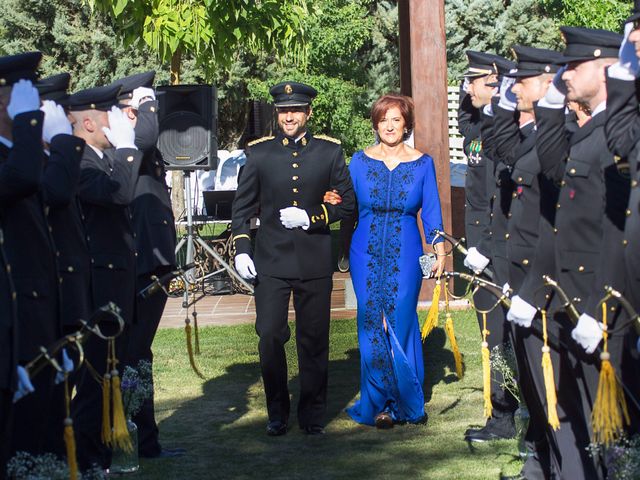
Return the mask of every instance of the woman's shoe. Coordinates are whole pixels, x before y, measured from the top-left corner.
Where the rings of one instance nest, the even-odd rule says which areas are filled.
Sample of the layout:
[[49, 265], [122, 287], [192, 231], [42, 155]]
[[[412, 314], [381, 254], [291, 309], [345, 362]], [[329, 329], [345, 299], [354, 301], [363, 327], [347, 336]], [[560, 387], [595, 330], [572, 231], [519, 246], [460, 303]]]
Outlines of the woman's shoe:
[[381, 429], [388, 429], [393, 428], [394, 423], [391, 415], [387, 412], [381, 412], [375, 416], [375, 424], [376, 428]]

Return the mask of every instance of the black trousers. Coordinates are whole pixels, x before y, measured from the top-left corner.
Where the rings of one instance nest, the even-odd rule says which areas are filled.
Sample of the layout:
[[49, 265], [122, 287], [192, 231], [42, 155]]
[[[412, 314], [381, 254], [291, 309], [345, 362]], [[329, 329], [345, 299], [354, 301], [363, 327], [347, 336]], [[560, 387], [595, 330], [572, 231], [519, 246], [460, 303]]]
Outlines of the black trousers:
[[47, 453], [53, 453], [59, 455], [64, 455], [63, 431], [64, 427], [64, 395], [63, 384], [54, 386], [55, 373], [53, 368], [46, 367], [37, 375], [30, 379], [36, 391], [25, 396], [13, 405], [13, 409], [11, 457], [18, 451], [24, 451], [36, 455]]
[[0, 389], [0, 480], [4, 480], [6, 477], [6, 467], [7, 463], [10, 458], [12, 441], [11, 440], [11, 431], [13, 407], [12, 399], [13, 397], [13, 392], [5, 389]]
[[326, 406], [328, 371], [330, 300], [332, 288], [332, 277], [307, 280], [287, 279], [259, 275], [255, 288], [255, 296], [257, 316], [256, 329], [259, 339], [260, 362], [266, 397], [268, 414], [270, 421], [278, 420], [288, 423], [290, 404], [288, 386], [287, 364], [284, 346], [291, 336], [287, 320], [289, 299], [293, 292], [293, 302], [296, 315], [296, 337], [299, 371], [300, 395], [297, 412], [299, 426], [323, 425]]
[[[77, 393], [72, 402], [72, 416], [74, 423], [79, 468], [83, 471], [96, 465], [102, 468], [109, 468], [111, 461], [111, 450], [101, 442], [102, 418], [102, 385], [96, 381], [85, 366], [78, 376], [76, 389]], [[108, 346], [106, 341], [90, 334], [84, 346], [85, 358], [100, 376], [106, 372]], [[129, 340], [129, 325], [126, 325], [124, 331], [115, 339], [116, 355], [119, 361], [118, 368], [119, 374], [122, 375], [123, 369], [123, 360], [126, 356]], [[105, 326], [101, 325], [105, 334], [109, 334]]]
[[[512, 394], [501, 386], [504, 382], [502, 374], [496, 371], [491, 371], [491, 399], [493, 408], [492, 415], [495, 419], [507, 416], [512, 416], [518, 405], [518, 402]], [[486, 337], [490, 352], [495, 346], [504, 346], [509, 340], [509, 327], [506, 320], [504, 309], [499, 305], [487, 314], [487, 330], [491, 333]], [[473, 295], [475, 307], [481, 310], [488, 310], [499, 300], [485, 289], [481, 288]], [[483, 314], [477, 313], [480, 330], [482, 333], [483, 325]]]
[[[135, 368], [142, 359], [153, 363], [152, 344], [167, 301], [166, 293], [160, 291], [145, 299], [136, 298], [136, 318], [130, 330], [130, 336], [129, 349], [126, 363]], [[144, 456], [157, 456], [161, 451], [159, 440], [159, 433], [155, 417], [154, 400], [153, 396], [145, 400], [140, 410], [132, 419], [138, 428], [138, 437], [139, 453]], [[137, 278], [136, 291], [140, 291], [152, 282], [151, 275], [142, 275]], [[155, 274], [161, 276], [163, 272]]]

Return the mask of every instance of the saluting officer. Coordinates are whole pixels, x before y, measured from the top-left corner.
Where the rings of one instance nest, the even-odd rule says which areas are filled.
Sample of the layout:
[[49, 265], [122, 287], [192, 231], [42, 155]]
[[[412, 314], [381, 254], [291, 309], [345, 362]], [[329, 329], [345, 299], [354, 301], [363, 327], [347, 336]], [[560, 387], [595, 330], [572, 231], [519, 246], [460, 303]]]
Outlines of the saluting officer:
[[[160, 277], [175, 268], [176, 231], [169, 192], [165, 182], [165, 170], [161, 154], [156, 145], [159, 131], [158, 118], [158, 105], [153, 87], [155, 71], [147, 71], [116, 80], [121, 86], [118, 101], [134, 128], [136, 145], [143, 155], [131, 208], [135, 243], [137, 252], [136, 275], [136, 293], [153, 282], [152, 276]], [[126, 363], [135, 368], [141, 359], [153, 363], [152, 344], [167, 301], [166, 293], [160, 290], [147, 298], [136, 297], [136, 308], [134, 321], [131, 326], [129, 346]], [[139, 455], [149, 458], [176, 456], [183, 454], [184, 450], [162, 448], [159, 442], [159, 434], [154, 411], [154, 396], [145, 400], [139, 412], [133, 419], [138, 427]]]
[[[60, 320], [58, 312], [58, 281], [54, 247], [42, 202], [41, 183], [44, 161], [42, 145], [42, 128], [44, 115], [40, 110], [40, 99], [37, 91], [31, 82], [36, 80], [35, 71], [41, 58], [39, 51], [0, 58], [0, 219], [4, 237], [4, 247], [8, 262], [7, 269], [11, 273], [15, 286], [19, 327], [17, 351], [19, 363], [25, 364], [38, 354], [40, 346], [47, 346], [61, 335]], [[50, 368], [31, 380], [36, 390], [14, 405], [11, 453], [22, 450], [35, 454], [56, 451], [60, 438], [54, 438], [50, 428], [56, 421], [60, 426], [63, 420], [50, 413], [54, 373]]]
[[[541, 209], [555, 210], [555, 201], [550, 204], [547, 195], [540, 195], [550, 181], [542, 175], [535, 142], [536, 136], [533, 104], [542, 98], [560, 66], [556, 63], [562, 55], [555, 51], [517, 45], [512, 48], [517, 60], [516, 68], [506, 73], [500, 91], [500, 101], [493, 107], [496, 151], [501, 160], [512, 169], [511, 178], [516, 187], [508, 215], [508, 227], [507, 256], [509, 263], [508, 282], [513, 291], [517, 293], [534, 262], [541, 214]], [[531, 416], [526, 438], [533, 454], [527, 458], [520, 474], [527, 479], [549, 478], [548, 443], [545, 431], [548, 425], [543, 373], [541, 366], [541, 348], [543, 347], [540, 322], [529, 324], [513, 324], [512, 335], [518, 367], [518, 385]], [[517, 295], [511, 302], [517, 302]]]
[[[467, 115], [459, 114], [459, 118], [478, 118], [478, 124], [472, 126], [465, 124], [461, 127], [467, 134], [465, 138], [467, 160], [467, 171], [465, 181], [465, 235], [469, 252], [465, 260], [465, 266], [479, 273], [489, 266], [493, 253], [491, 229], [491, 202], [495, 187], [493, 163], [485, 150], [485, 143], [490, 140], [486, 137], [492, 134], [490, 126], [491, 119], [482, 114], [482, 110], [489, 105], [497, 90], [493, 85], [498, 79], [498, 64], [508, 69], [512, 66], [507, 60], [495, 54], [471, 51], [466, 51], [469, 63], [465, 76], [468, 80], [468, 97], [462, 98], [461, 109], [467, 110]], [[512, 395], [501, 386], [502, 378], [498, 372], [492, 372], [491, 395], [493, 414], [484, 427], [477, 429], [470, 428], [465, 433], [465, 440], [480, 442], [503, 438], [512, 438], [515, 434], [513, 414], [517, 405]], [[487, 315], [487, 328], [490, 332], [487, 338], [489, 349], [506, 342], [504, 313], [501, 308], [496, 308]], [[474, 295], [474, 303], [479, 309], [486, 310], [495, 304], [495, 298], [486, 289], [479, 289]], [[478, 320], [482, 331], [482, 316], [478, 313]], [[476, 113], [470, 111], [468, 98]]]
[[[252, 142], [233, 205], [232, 227], [236, 251], [235, 264], [239, 274], [247, 280], [255, 279], [256, 329], [259, 336], [260, 361], [267, 402], [268, 416], [267, 434], [274, 436], [286, 434], [290, 408], [286, 359], [284, 345], [291, 338], [287, 322], [289, 298], [292, 292], [296, 318], [296, 334], [301, 392], [298, 407], [298, 424], [307, 434], [323, 434], [326, 407], [330, 305], [332, 282], [331, 240], [329, 224], [352, 215], [355, 199], [352, 184], [338, 140], [320, 135], [311, 135], [307, 129], [307, 122], [312, 112], [310, 104], [317, 93], [312, 87], [297, 82], [283, 82], [272, 87], [270, 92], [274, 99], [280, 131], [276, 137], [266, 137]], [[250, 221], [256, 215], [260, 220], [255, 245], [255, 265], [251, 254]], [[337, 206], [322, 202], [325, 192], [334, 190], [343, 198]]]
[[[65, 103], [73, 122], [74, 134], [85, 140], [86, 144], [83, 154], [78, 191], [82, 211], [84, 228], [91, 258], [91, 281], [93, 305], [97, 308], [113, 301], [121, 310], [121, 315], [127, 325], [132, 322], [135, 302], [135, 276], [136, 254], [129, 206], [133, 200], [142, 154], [135, 145], [135, 132], [125, 113], [116, 107], [120, 84], [84, 90], [71, 95]], [[86, 369], [79, 382], [77, 395], [73, 403], [78, 451], [78, 461], [81, 469], [87, 469], [94, 463], [108, 469], [110, 462], [110, 452], [101, 442], [101, 412], [102, 396], [101, 387]], [[90, 336], [85, 347], [85, 356], [100, 375], [106, 372], [107, 343], [95, 336]], [[115, 341], [117, 358], [124, 359], [128, 344], [128, 327]]]
[[80, 329], [80, 319], [87, 320], [92, 312], [90, 285], [90, 258], [83, 228], [77, 191], [80, 174], [80, 162], [85, 146], [85, 140], [72, 135], [72, 127], [63, 108], [58, 104], [66, 99], [70, 76], [67, 72], [42, 79], [35, 84], [44, 103], [41, 108], [45, 113], [43, 136], [46, 163], [43, 180], [43, 189], [48, 218], [56, 248], [60, 280], [61, 300], [61, 317], [64, 334]]

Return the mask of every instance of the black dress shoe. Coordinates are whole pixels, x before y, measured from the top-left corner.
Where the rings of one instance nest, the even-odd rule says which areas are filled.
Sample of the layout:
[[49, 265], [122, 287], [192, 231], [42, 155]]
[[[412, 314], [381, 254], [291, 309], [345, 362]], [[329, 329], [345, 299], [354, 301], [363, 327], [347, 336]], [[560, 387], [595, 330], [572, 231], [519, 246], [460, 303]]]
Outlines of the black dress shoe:
[[269, 422], [266, 429], [267, 435], [272, 436], [281, 436], [287, 434], [287, 424], [279, 420], [275, 420]]
[[488, 420], [486, 425], [479, 429], [468, 429], [465, 433], [465, 440], [473, 442], [485, 442], [495, 440], [515, 438], [516, 432], [513, 417], [508, 416], [497, 418], [493, 417]]
[[302, 427], [302, 429], [306, 434], [311, 435], [321, 435], [325, 434], [325, 431], [323, 426], [319, 425], [307, 425], [309, 426]]
[[182, 448], [170, 449], [166, 449], [164, 448], [157, 453], [152, 455], [146, 455], [141, 453], [140, 456], [144, 458], [154, 459], [159, 458], [168, 458], [184, 456], [186, 454], [186, 450]]
[[394, 424], [391, 415], [387, 412], [381, 412], [376, 415], [374, 420], [376, 428], [381, 429], [389, 429], [393, 428]]

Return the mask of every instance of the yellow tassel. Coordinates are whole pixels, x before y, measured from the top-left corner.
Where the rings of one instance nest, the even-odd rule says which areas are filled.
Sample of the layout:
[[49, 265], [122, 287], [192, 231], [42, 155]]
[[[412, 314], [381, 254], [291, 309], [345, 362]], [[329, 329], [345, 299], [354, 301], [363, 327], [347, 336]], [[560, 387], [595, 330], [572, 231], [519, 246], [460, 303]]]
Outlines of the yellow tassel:
[[78, 480], [78, 468], [76, 456], [76, 447], [73, 427], [73, 423], [70, 417], [65, 419], [64, 434], [64, 440], [66, 448], [67, 460], [68, 463], [70, 480]]
[[193, 371], [194, 371], [199, 378], [205, 379], [204, 375], [199, 371], [195, 362], [194, 354], [192, 345], [191, 332], [191, 326], [189, 322], [188, 317], [185, 321], [185, 328], [187, 348], [189, 359], [189, 361]]
[[438, 317], [439, 303], [441, 288], [441, 282], [439, 278], [436, 281], [435, 286], [433, 292], [432, 302], [425, 321], [422, 327], [421, 334], [423, 342], [432, 330], [438, 325]]
[[484, 416], [489, 419], [492, 415], [491, 386], [490, 351], [489, 353], [488, 343], [486, 339], [490, 332], [486, 328], [487, 317], [485, 312], [482, 313], [483, 321], [483, 330], [482, 334], [483, 338], [481, 350], [483, 374], [483, 388], [484, 410]]
[[111, 390], [110, 379], [110, 374], [106, 373], [103, 377], [102, 384], [102, 424], [101, 439], [103, 444], [108, 445], [111, 443], [111, 435], [110, 394]]
[[448, 292], [445, 287], [445, 307], [446, 311], [445, 330], [449, 340], [454, 357], [456, 372], [459, 379], [463, 378], [464, 372], [462, 358], [454, 331], [454, 326], [450, 310]]
[[112, 370], [112, 382], [113, 420], [113, 429], [112, 446], [117, 447], [127, 452], [131, 452], [133, 447], [127, 426], [123, 405], [120, 378], [117, 370]]
[[199, 332], [197, 320], [197, 312], [194, 311], [192, 315], [193, 317], [194, 340], [195, 349], [194, 352], [196, 355], [200, 355], [200, 349]]
[[626, 401], [623, 390], [616, 377], [614, 368], [610, 361], [610, 355], [608, 351], [607, 312], [607, 304], [602, 302], [602, 321], [604, 325], [603, 338], [603, 351], [600, 356], [601, 362], [599, 381], [596, 398], [592, 413], [593, 442], [609, 445], [623, 433], [624, 424], [629, 425], [630, 421]]
[[66, 449], [68, 467], [69, 469], [69, 476], [70, 480], [78, 480], [78, 468], [76, 452], [76, 446], [72, 420], [70, 417], [70, 397], [68, 385], [68, 373], [65, 371], [65, 397], [66, 417], [64, 421], [64, 441]]
[[560, 424], [557, 412], [557, 398], [554, 377], [554, 372], [550, 354], [550, 348], [548, 347], [547, 332], [547, 320], [546, 311], [542, 309], [542, 315], [543, 337], [544, 344], [542, 348], [542, 365], [547, 405], [548, 424], [555, 430], [559, 430]]

